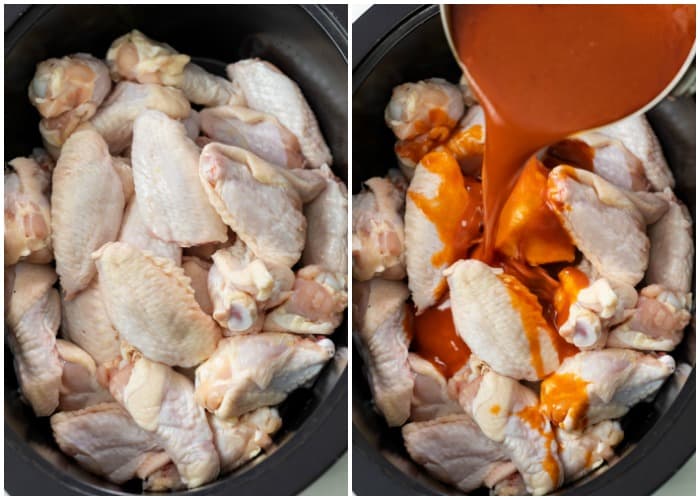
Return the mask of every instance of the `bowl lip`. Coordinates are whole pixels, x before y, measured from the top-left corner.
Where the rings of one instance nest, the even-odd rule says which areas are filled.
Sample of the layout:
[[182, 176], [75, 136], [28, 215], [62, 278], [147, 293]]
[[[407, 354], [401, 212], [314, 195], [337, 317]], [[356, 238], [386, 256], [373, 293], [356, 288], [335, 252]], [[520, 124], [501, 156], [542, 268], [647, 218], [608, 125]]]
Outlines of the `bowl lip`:
[[[695, 404], [696, 380], [696, 366], [671, 405], [632, 449], [618, 460], [610, 469], [589, 479], [585, 483], [570, 488], [563, 495], [650, 495], [666, 482], [695, 452], [696, 409]], [[439, 7], [435, 5], [382, 5], [371, 7], [353, 23], [353, 78], [352, 87], [353, 97], [384, 56], [406, 36], [421, 25], [439, 15]], [[353, 420], [352, 436], [353, 456], [353, 492], [359, 495], [431, 495], [440, 494], [413, 476], [407, 475], [383, 456], [369, 441]], [[363, 402], [356, 400], [353, 390], [353, 418], [356, 409], [362, 406]]]
[[[348, 444], [348, 369], [346, 365], [328, 395], [320, 401], [318, 406], [303, 422], [290, 439], [259, 463], [234, 475], [220, 478], [213, 483], [190, 490], [164, 493], [179, 495], [284, 495], [297, 494], [317, 479], [346, 452]], [[127, 494], [108, 488], [85, 483], [67, 472], [56, 467], [25, 443], [23, 438], [5, 422], [4, 427], [5, 455], [5, 490], [12, 495], [67, 495], [86, 494], [90, 495]], [[346, 5], [298, 5], [322, 30], [335, 47], [346, 63], [348, 43]], [[35, 5], [8, 13], [5, 5], [5, 56], [9, 53], [18, 40], [27, 33], [35, 22], [57, 6], [45, 5]]]

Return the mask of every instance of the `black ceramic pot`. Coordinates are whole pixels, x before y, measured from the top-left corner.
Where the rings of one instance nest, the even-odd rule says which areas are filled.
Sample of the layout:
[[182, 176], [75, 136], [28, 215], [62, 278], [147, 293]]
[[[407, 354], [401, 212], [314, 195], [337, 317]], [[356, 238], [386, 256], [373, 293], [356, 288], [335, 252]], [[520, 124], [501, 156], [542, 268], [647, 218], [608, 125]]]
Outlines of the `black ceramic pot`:
[[[443, 33], [437, 6], [385, 6], [374, 6], [353, 24], [353, 190], [358, 192], [363, 181], [374, 176], [382, 176], [397, 163], [393, 153], [394, 135], [384, 124], [383, 113], [394, 86], [431, 77], [441, 77], [457, 82], [461, 72], [453, 59]], [[622, 421], [626, 437], [617, 449], [619, 459], [557, 492], [568, 495], [646, 495], [652, 493], [678, 470], [694, 452], [696, 424], [695, 395], [695, 307], [683, 344], [673, 354], [676, 360], [693, 366], [692, 372], [683, 385], [670, 379], [653, 402], [637, 405]], [[353, 490], [356, 494], [393, 495], [460, 494], [457, 490], [435, 480], [411, 461], [405, 450], [399, 428], [390, 429], [372, 407], [371, 397], [358, 354], [353, 352]], [[695, 221], [695, 97], [664, 101], [647, 114], [676, 178], [676, 193], [688, 206]], [[489, 494], [484, 489], [474, 494]]]
[[[78, 52], [88, 52], [103, 58], [111, 42], [117, 37], [135, 28], [192, 56], [196, 62], [224, 76], [224, 64], [246, 57], [260, 57], [271, 61], [300, 85], [317, 117], [334, 156], [334, 172], [347, 182], [347, 10], [345, 6], [295, 6], [289, 5], [213, 6], [127, 5], [93, 6], [9, 6], [5, 13], [5, 160], [30, 154], [32, 148], [41, 145], [38, 129], [39, 116], [27, 99], [27, 88], [39, 61]], [[297, 493], [322, 474], [347, 449], [347, 369], [342, 361], [328, 364], [313, 387], [296, 391], [279, 408], [285, 425], [275, 437], [275, 451], [216, 481], [186, 493], [210, 495], [276, 495]], [[88, 473], [59, 451], [53, 440], [47, 418], [36, 418], [29, 407], [20, 402], [10, 352], [5, 345], [5, 489], [12, 495], [121, 494], [141, 492], [140, 480], [117, 487]], [[347, 344], [347, 321], [330, 337], [342, 352]]]

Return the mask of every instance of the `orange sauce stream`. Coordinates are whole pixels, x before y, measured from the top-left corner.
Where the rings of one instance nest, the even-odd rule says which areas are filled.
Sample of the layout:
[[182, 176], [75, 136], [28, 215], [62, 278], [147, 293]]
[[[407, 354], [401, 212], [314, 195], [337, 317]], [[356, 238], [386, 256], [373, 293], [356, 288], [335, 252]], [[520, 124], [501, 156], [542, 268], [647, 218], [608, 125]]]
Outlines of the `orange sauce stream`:
[[482, 175], [484, 194], [485, 234], [484, 256], [488, 262], [493, 256], [500, 213], [524, 164], [540, 148], [564, 139], [573, 133], [611, 123], [643, 107], [665, 88], [683, 65], [694, 43], [695, 35], [695, 5], [486, 5], [464, 4], [452, 6], [452, 31], [459, 56], [467, 70], [470, 83], [484, 109], [487, 134]]
[[501, 212], [495, 239], [496, 249], [506, 256], [526, 262], [531, 265], [536, 265], [562, 261], [570, 262], [574, 260], [575, 254], [574, 244], [557, 217], [547, 204], [547, 179], [549, 171], [533, 156], [521, 172], [515, 185]]
[[434, 225], [443, 246], [442, 250], [432, 254], [431, 261], [435, 267], [451, 264], [460, 258], [465, 257], [468, 249], [479, 235], [482, 225], [481, 191], [479, 182], [472, 179], [465, 179], [456, 161], [450, 154], [443, 152], [431, 152], [421, 160], [423, 167], [440, 178], [440, 183], [435, 197], [429, 198], [420, 193], [409, 190], [408, 195], [415, 204]]
[[542, 381], [540, 388], [540, 398], [542, 411], [554, 424], [560, 426], [566, 420], [567, 415], [571, 418], [575, 429], [580, 429], [586, 426], [586, 415], [589, 403], [587, 389], [588, 382], [571, 373], [554, 373]]
[[414, 324], [414, 332], [411, 350], [430, 362], [448, 379], [466, 363], [471, 353], [468, 347], [457, 333], [453, 322], [452, 313], [450, 307], [440, 311], [436, 306], [425, 310], [421, 315], [415, 317]]

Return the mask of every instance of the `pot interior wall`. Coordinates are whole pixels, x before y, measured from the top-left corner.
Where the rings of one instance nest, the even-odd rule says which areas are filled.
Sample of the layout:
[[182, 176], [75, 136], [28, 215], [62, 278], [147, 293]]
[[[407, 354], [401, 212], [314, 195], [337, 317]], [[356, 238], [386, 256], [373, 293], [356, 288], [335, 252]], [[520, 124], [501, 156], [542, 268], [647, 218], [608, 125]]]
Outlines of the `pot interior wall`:
[[[359, 192], [364, 181], [375, 176], [384, 176], [389, 168], [398, 166], [393, 149], [395, 137], [383, 120], [384, 110], [391, 97], [392, 89], [399, 84], [435, 77], [443, 78], [455, 83], [459, 81], [461, 73], [446, 44], [437, 9], [425, 10], [403, 22], [377, 44], [369, 54], [354, 55], [365, 59], [355, 68], [353, 87], [353, 193]], [[394, 472], [388, 474], [404, 484], [404, 493], [423, 494], [463, 494], [433, 479], [411, 461], [405, 450], [399, 428], [388, 428], [384, 420], [375, 412], [359, 354], [356, 349], [353, 353], [353, 415], [354, 433], [369, 451], [358, 460], [375, 460], [372, 466], [393, 471], [392, 464], [404, 473], [403, 477]], [[687, 99], [665, 100], [646, 115], [660, 140], [666, 157], [676, 179], [676, 193], [688, 207], [695, 221], [695, 96]], [[619, 456], [627, 455], [668, 409], [672, 399], [671, 392], [681, 390], [670, 381], [662, 388], [654, 402], [637, 405], [622, 421], [626, 437], [617, 449]], [[695, 365], [695, 322], [691, 321], [682, 344], [672, 354], [676, 360]], [[600, 470], [562, 489], [561, 493], [576, 494], [576, 486], [583, 484], [605, 471]], [[473, 494], [489, 494], [485, 488]]]
[[[27, 89], [37, 62], [82, 51], [103, 58], [113, 40], [133, 29], [139, 29], [153, 39], [167, 43], [209, 69], [222, 75], [226, 64], [243, 58], [258, 57], [271, 61], [299, 84], [316, 115], [324, 135], [333, 153], [335, 174], [347, 182], [347, 63], [343, 53], [345, 41], [339, 42], [334, 27], [322, 26], [305, 7], [285, 5], [213, 6], [139, 5], [32, 7], [6, 35], [5, 52], [5, 160], [27, 155], [42, 143], [38, 131], [39, 115], [27, 99]], [[142, 490], [138, 480], [118, 488], [88, 473], [61, 454], [53, 441], [48, 419], [34, 417], [31, 409], [20, 401], [10, 351], [5, 345], [5, 416], [6, 458], [8, 438], [17, 447], [19, 453], [28, 454], [31, 465], [68, 478], [78, 492], [82, 485], [89, 485], [93, 492], [136, 493]], [[274, 442], [279, 446], [293, 440], [298, 432], [309, 438], [315, 429], [302, 425], [333, 395], [335, 401], [344, 390], [341, 386], [345, 366], [329, 363], [313, 387], [296, 390], [280, 407], [284, 425]], [[197, 491], [202, 493], [233, 477], [239, 477], [261, 461], [261, 457], [245, 467]], [[331, 337], [339, 349], [347, 345], [347, 319]], [[34, 456], [23, 443], [27, 443], [38, 456]], [[219, 486], [218, 493], [230, 493], [236, 490], [222, 491]], [[314, 16], [323, 16], [316, 7]]]

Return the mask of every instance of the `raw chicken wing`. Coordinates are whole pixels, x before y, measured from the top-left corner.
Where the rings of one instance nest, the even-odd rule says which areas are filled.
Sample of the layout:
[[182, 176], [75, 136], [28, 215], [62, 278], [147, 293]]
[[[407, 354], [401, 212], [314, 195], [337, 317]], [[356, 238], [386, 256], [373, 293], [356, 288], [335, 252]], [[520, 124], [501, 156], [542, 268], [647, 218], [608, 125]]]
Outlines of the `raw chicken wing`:
[[324, 164], [332, 165], [332, 154], [325, 142], [315, 116], [298, 85], [271, 63], [258, 59], [246, 59], [227, 66], [227, 74], [234, 84], [239, 86], [245, 99], [246, 107], [272, 115], [294, 135], [299, 142], [302, 153], [312, 167], [317, 168]]
[[225, 225], [209, 202], [207, 196], [198, 179], [199, 148], [187, 136], [183, 125], [160, 111], [150, 110], [142, 112], [134, 123], [134, 138], [132, 148], [132, 159], [137, 205], [144, 224], [156, 237], [164, 241], [176, 243], [180, 246], [188, 246], [217, 241], [223, 241], [227, 238]]
[[554, 425], [566, 430], [574, 430], [606, 420], [622, 417], [633, 406], [656, 392], [667, 377], [674, 371], [675, 363], [672, 356], [647, 354], [625, 349], [609, 348], [602, 350], [584, 351], [565, 359], [557, 371], [541, 383], [541, 409]]
[[214, 141], [243, 148], [274, 164], [290, 168], [303, 168], [307, 162], [301, 152], [299, 142], [293, 134], [272, 115], [240, 106], [221, 106], [202, 110], [201, 115], [201, 127], [203, 132]]
[[443, 152], [433, 152], [423, 157], [417, 167], [406, 196], [405, 230], [406, 238], [406, 258], [408, 282], [418, 314], [437, 303], [447, 288], [443, 272], [453, 263], [464, 256], [479, 234], [481, 223], [480, 216], [480, 196], [467, 185], [457, 162], [450, 154]]
[[337, 273], [328, 271], [320, 266], [313, 265], [304, 267], [298, 271], [289, 297], [280, 305], [269, 311], [265, 317], [263, 329], [267, 331], [276, 331], [305, 334], [332, 334], [342, 321], [343, 313], [347, 306], [347, 285], [345, 273]]
[[183, 93], [177, 89], [154, 84], [140, 84], [129, 82], [120, 82], [90, 122], [106, 141], [112, 154], [119, 154], [132, 145], [133, 124], [137, 117], [146, 110], [157, 110], [176, 120], [185, 119], [190, 115], [191, 109], [190, 105]]
[[410, 417], [414, 380], [408, 360], [408, 329], [410, 310], [406, 302], [409, 292], [404, 282], [389, 281], [376, 278], [368, 282], [355, 283], [353, 290], [353, 334], [364, 362], [375, 405], [386, 420], [389, 426], [400, 426]]
[[54, 438], [63, 452], [72, 457], [86, 469], [115, 483], [121, 484], [135, 477], [144, 477], [170, 460], [157, 442], [153, 433], [139, 427], [122, 407], [116, 403], [104, 403], [81, 410], [56, 413], [50, 420]]
[[219, 418], [212, 414], [208, 414], [208, 420], [214, 436], [214, 442], [220, 457], [222, 473], [233, 470], [259, 455], [262, 451], [271, 447], [272, 443], [271, 436], [281, 428], [282, 421], [276, 408], [263, 407], [246, 414], [238, 419], [230, 421]]
[[[565, 340], [580, 349], [597, 349], [605, 346], [608, 334], [608, 326], [622, 322], [629, 314], [627, 310], [636, 305], [637, 295], [636, 290], [628, 285], [619, 285], [614, 287], [604, 278], [599, 278], [578, 291], [573, 283], [572, 289], [568, 290], [570, 284], [578, 273], [576, 269], [566, 268], [559, 273], [560, 286], [555, 295], [555, 305], [561, 300], [563, 309], [570, 303], [567, 310], [557, 310], [557, 318], [565, 318], [564, 322], [558, 325], [558, 332]], [[615, 291], [625, 291], [619, 295]]]
[[47, 416], [53, 413], [59, 403], [59, 392], [61, 385], [62, 366], [56, 346], [56, 336], [60, 321], [60, 299], [57, 291], [51, 288], [57, 277], [51, 266], [21, 263], [14, 268], [15, 277], [7, 310], [8, 342], [14, 357], [15, 370], [23, 397], [28, 401], [37, 416]]
[[450, 388], [457, 396], [466, 413], [471, 416], [484, 434], [495, 442], [502, 443], [505, 453], [512, 461], [522, 476], [528, 491], [534, 495], [542, 495], [554, 490], [564, 482], [564, 471], [558, 453], [558, 445], [550, 422], [540, 413], [538, 398], [532, 390], [512, 379], [482, 367], [480, 376], [474, 377], [466, 371], [460, 372], [450, 380]]
[[130, 80], [142, 83], [153, 83], [180, 88], [191, 102], [206, 106], [216, 106], [228, 103], [237, 104], [242, 103], [242, 99], [234, 85], [226, 79], [210, 74], [198, 65], [190, 62], [190, 56], [178, 53], [169, 45], [152, 40], [137, 30], [133, 30], [113, 42], [107, 54], [107, 59], [113, 78]]
[[125, 243], [109, 243], [94, 254], [98, 268], [101, 291], [108, 315], [123, 340], [134, 346], [150, 359], [170, 365], [189, 367], [199, 364], [213, 352], [220, 337], [219, 329], [213, 320], [201, 310], [195, 299], [194, 292], [183, 270], [170, 259], [156, 257], [149, 253], [145, 253]]
[[224, 221], [258, 257], [266, 262], [291, 267], [299, 260], [304, 246], [307, 222], [302, 213], [302, 200], [297, 190], [282, 173], [283, 170], [240, 148], [213, 143], [203, 149], [199, 164], [200, 179], [211, 203]]
[[503, 445], [486, 437], [469, 415], [457, 415], [445, 416], [432, 420], [410, 423], [403, 426], [402, 433], [407, 451], [413, 460], [427, 469], [434, 476], [466, 493], [485, 484], [489, 487], [512, 474], [516, 469], [507, 456]]
[[[576, 245], [600, 275], [612, 281], [635, 286], [643, 278], [649, 259], [649, 240], [646, 234], [646, 225], [662, 215], [666, 204], [659, 198], [639, 200], [641, 196], [632, 196], [631, 192], [622, 191], [596, 175], [586, 171], [565, 166], [560, 166], [552, 170], [548, 179], [548, 199], [558, 217]], [[648, 208], [641, 205], [641, 200], [655, 205]]]
[[327, 361], [333, 357], [335, 350], [332, 342], [325, 338], [319, 340], [282, 333], [262, 333], [253, 335], [236, 336], [222, 339], [214, 353], [196, 369], [196, 401], [218, 417], [226, 419], [240, 416], [261, 407], [275, 405], [284, 400], [290, 392], [315, 378]]
[[312, 201], [304, 207], [304, 214], [307, 220], [307, 228], [306, 241], [301, 260], [302, 266], [318, 265], [330, 271], [347, 274], [347, 224], [348, 202], [347, 188], [341, 180], [335, 177], [327, 165], [322, 165], [319, 170], [325, 181], [325, 189]]
[[670, 189], [666, 189], [657, 196], [669, 202], [669, 210], [655, 223], [649, 227], [649, 237], [651, 244], [649, 259], [649, 266], [646, 272], [645, 281], [650, 284], [658, 284], [685, 294], [691, 290], [693, 272], [694, 248], [692, 229], [693, 223], [688, 210], [682, 202], [676, 198]]
[[114, 241], [119, 233], [125, 204], [121, 181], [113, 166], [105, 141], [95, 130], [85, 127], [72, 135], [65, 144], [53, 174], [53, 190], [51, 196], [51, 219], [56, 267], [67, 300], [71, 300], [77, 293], [87, 287], [94, 277], [96, 270], [91, 254], [107, 242]]
[[365, 281], [375, 277], [400, 280], [406, 277], [403, 210], [405, 192], [386, 178], [374, 177], [365, 182], [368, 189], [353, 196], [352, 227], [352, 244], [353, 278], [360, 281]]
[[464, 109], [464, 103], [459, 88], [440, 78], [434, 78], [414, 83], [405, 83], [393, 89], [392, 96], [385, 110], [385, 121], [399, 140], [413, 139], [419, 135], [428, 133], [432, 136], [440, 135], [445, 139], [463, 115]]
[[547, 166], [555, 167], [561, 164], [567, 164], [591, 171], [619, 188], [630, 191], [646, 191], [651, 187], [640, 159], [627, 149], [621, 141], [598, 132], [585, 132], [559, 142], [548, 148], [543, 161]]
[[681, 342], [685, 328], [691, 319], [690, 311], [692, 304], [691, 293], [686, 294], [673, 290], [669, 290], [661, 285], [650, 285], [641, 290], [636, 307], [632, 310], [630, 319], [615, 328], [610, 334], [606, 345], [613, 347], [625, 347], [638, 350], [671, 351]]
[[554, 371], [559, 365], [559, 357], [555, 342], [557, 334], [544, 319], [541, 306], [534, 294], [515, 278], [476, 260], [460, 260], [446, 271], [450, 294], [454, 323], [458, 333], [474, 354], [484, 361], [496, 372], [516, 379], [537, 380]]
[[224, 329], [225, 335], [256, 332], [263, 328], [263, 311], [279, 304], [287, 298], [294, 284], [294, 273], [287, 267], [267, 263], [256, 257], [253, 253], [240, 239], [233, 246], [217, 251], [213, 256], [214, 265], [210, 269], [208, 279], [208, 290], [213, 306], [213, 317]]
[[29, 87], [29, 99], [43, 117], [39, 126], [41, 134], [48, 149], [56, 157], [65, 141], [80, 124], [90, 119], [111, 89], [111, 83], [108, 70], [104, 63], [88, 54], [77, 54], [59, 59], [49, 59], [40, 63]]
[[194, 386], [190, 380], [167, 366], [142, 357], [139, 353], [131, 351], [124, 353], [126, 357], [117, 368], [112, 370], [109, 375], [109, 389], [113, 396], [127, 411], [139, 427], [154, 434], [156, 442], [170, 456], [186, 486], [191, 489], [210, 481], [218, 475], [220, 470], [220, 461], [213, 441], [213, 437], [204, 409], [195, 402]]
[[572, 481], [599, 467], [604, 461], [608, 460], [614, 456], [614, 447], [622, 441], [624, 434], [618, 421], [604, 420], [580, 432], [572, 432], [557, 428], [556, 435], [559, 446], [559, 456], [563, 465], [566, 482]]
[[674, 178], [664, 157], [660, 144], [649, 123], [644, 115], [636, 115], [606, 126], [597, 131], [603, 134], [609, 136], [622, 142], [627, 149], [641, 161], [646, 176], [654, 191], [661, 191], [667, 188], [673, 188], [675, 184]]
[[108, 94], [111, 86], [108, 69], [103, 62], [88, 54], [80, 53], [58, 59], [54, 58], [46, 60], [38, 64], [35, 75], [29, 86], [29, 97], [30, 101], [44, 118], [53, 118], [86, 104], [92, 105], [94, 112]]
[[7, 163], [15, 171], [4, 175], [5, 222], [4, 231], [4, 250], [5, 266], [13, 265], [22, 260], [37, 263], [47, 263], [53, 260], [51, 240], [51, 212], [49, 200], [49, 192], [51, 180], [51, 169], [43, 168], [35, 159], [19, 157]]

